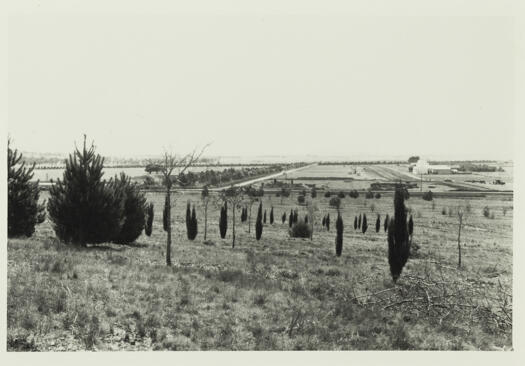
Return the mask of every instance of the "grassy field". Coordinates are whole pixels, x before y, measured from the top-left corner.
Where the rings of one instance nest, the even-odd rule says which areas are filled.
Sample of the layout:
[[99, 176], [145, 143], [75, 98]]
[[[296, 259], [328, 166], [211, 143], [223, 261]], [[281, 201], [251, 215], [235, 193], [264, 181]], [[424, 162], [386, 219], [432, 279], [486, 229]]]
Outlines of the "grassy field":
[[[289, 350], [463, 349], [506, 350], [512, 348], [512, 199], [499, 197], [468, 200], [470, 208], [462, 234], [462, 269], [457, 269], [457, 219], [453, 209], [468, 202], [460, 199], [438, 199], [435, 204], [413, 197], [406, 202], [415, 219], [414, 242], [419, 248], [409, 260], [397, 285], [393, 286], [388, 267], [386, 233], [375, 233], [375, 215], [393, 214], [393, 197], [389, 196], [371, 200], [345, 198], [341, 210], [345, 225], [343, 255], [335, 257], [335, 210], [327, 206], [328, 199], [318, 195], [314, 240], [289, 238], [287, 224], [281, 224], [281, 214], [297, 207], [302, 218], [307, 208], [296, 205], [296, 193], [282, 203], [279, 197], [263, 197], [264, 208], [274, 206], [276, 223], [266, 224], [260, 242], [255, 241], [254, 229], [249, 235], [246, 223], [238, 223], [236, 248], [231, 248], [231, 220], [226, 239], [220, 240], [218, 232], [218, 209], [210, 204], [208, 236], [214, 245], [203, 245], [204, 218], [198, 194], [177, 195], [174, 216], [173, 267], [165, 266], [165, 233], [162, 229], [161, 213], [163, 195], [148, 193], [147, 198], [156, 205], [152, 237], [141, 236], [131, 247], [108, 244], [83, 249], [67, 247], [58, 242], [48, 221], [40, 225], [32, 239], [8, 239], [8, 350], [70, 351], [75, 350]], [[193, 243], [186, 239], [184, 220], [186, 200], [197, 203], [199, 234]], [[361, 213], [367, 213], [369, 228], [366, 234], [353, 230], [353, 219]], [[330, 212], [333, 228], [328, 232], [319, 224], [323, 215]], [[486, 219], [482, 213], [486, 205], [495, 217]]]

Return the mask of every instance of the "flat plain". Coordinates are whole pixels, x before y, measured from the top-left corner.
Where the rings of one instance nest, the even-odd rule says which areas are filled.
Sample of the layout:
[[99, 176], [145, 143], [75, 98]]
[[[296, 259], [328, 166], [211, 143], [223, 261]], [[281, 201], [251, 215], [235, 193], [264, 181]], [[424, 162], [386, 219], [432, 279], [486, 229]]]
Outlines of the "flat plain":
[[[335, 221], [338, 211], [330, 206], [322, 190], [312, 202], [316, 208], [313, 240], [291, 238], [288, 231], [288, 216], [291, 209], [298, 209], [300, 219], [307, 215], [306, 207], [297, 204], [297, 191], [285, 199], [269, 193], [261, 199], [268, 216], [260, 242], [255, 240], [254, 225], [257, 203], [252, 207], [252, 228], [248, 234], [248, 223], [236, 222], [237, 243], [232, 249], [230, 209], [227, 238], [221, 240], [218, 232], [219, 206], [210, 202], [208, 213], [207, 245], [203, 241], [204, 215], [199, 192], [175, 193], [173, 212], [172, 268], [165, 265], [166, 234], [162, 228], [163, 193], [146, 193], [146, 197], [156, 206], [153, 233], [150, 238], [142, 234], [135, 244], [123, 246], [108, 243], [86, 248], [72, 248], [58, 242], [48, 219], [38, 227], [32, 239], [8, 239], [8, 350], [68, 351], [89, 349], [100, 350], [384, 350], [390, 349], [483, 350], [507, 350], [512, 348], [512, 282], [513, 210], [512, 195], [490, 195], [474, 198], [435, 198], [433, 203], [414, 196], [405, 202], [414, 220], [413, 251], [398, 282], [394, 285], [390, 276], [383, 220], [386, 214], [393, 215], [393, 195], [385, 192], [379, 199], [365, 199], [363, 193], [356, 199], [347, 197], [342, 200], [341, 213], [344, 223], [344, 240], [342, 257], [335, 257]], [[184, 219], [187, 200], [196, 205], [200, 233], [193, 242], [186, 238]], [[459, 207], [466, 209], [466, 221], [461, 233], [462, 267], [458, 268], [458, 218], [455, 210]], [[365, 234], [353, 227], [354, 217], [367, 214], [369, 228]], [[321, 218], [329, 213], [332, 225], [329, 231], [321, 225]], [[375, 224], [378, 213], [381, 220], [381, 229], [376, 233]], [[269, 211], [273, 205], [275, 222], [269, 223]], [[487, 217], [482, 213], [486, 206], [492, 214]], [[280, 221], [283, 212], [287, 215], [285, 224]]]

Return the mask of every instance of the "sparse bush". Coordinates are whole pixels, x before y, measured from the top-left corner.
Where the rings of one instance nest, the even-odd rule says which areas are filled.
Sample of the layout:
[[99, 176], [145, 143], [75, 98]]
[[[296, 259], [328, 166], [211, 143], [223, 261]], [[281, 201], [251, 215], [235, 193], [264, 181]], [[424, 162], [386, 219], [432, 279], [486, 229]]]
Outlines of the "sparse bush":
[[341, 205], [341, 198], [339, 196], [335, 196], [331, 198], [329, 202], [329, 205], [332, 207], [339, 209]]
[[298, 204], [303, 205], [305, 202], [305, 196], [303, 195], [298, 195], [297, 198]]
[[487, 206], [486, 205], [483, 209], [483, 216], [487, 218], [491, 217], [490, 216], [490, 208]]
[[350, 197], [355, 199], [359, 197], [359, 193], [358, 191], [354, 189], [355, 190], [350, 191], [349, 194]]
[[442, 215], [447, 215], [447, 209], [448, 208], [444, 207], [442, 209]]
[[292, 226], [290, 233], [291, 237], [298, 238], [309, 238], [311, 234], [311, 230], [309, 225], [303, 221], [299, 221]]
[[428, 201], [433, 201], [433, 194], [431, 190], [427, 191], [429, 192], [425, 192], [422, 196], [422, 199]]
[[345, 193], [342, 191], [340, 191], [337, 196], [338, 197], [342, 199], [346, 198], [345, 197]]
[[375, 198], [378, 199], [382, 198], [381, 197], [381, 195], [379, 192], [375, 194]]
[[311, 197], [312, 199], [317, 197], [317, 192], [315, 187], [313, 187], [311, 191]]
[[327, 198], [331, 197], [331, 192], [330, 191], [326, 191], [324, 194], [324, 197]]
[[8, 237], [14, 237], [24, 235], [30, 237], [34, 233], [36, 224], [45, 221], [45, 206], [38, 204], [40, 191], [38, 187], [38, 182], [32, 182], [34, 165], [29, 168], [25, 168], [25, 162], [21, 162], [22, 156], [16, 149], [11, 149], [9, 139], [8, 142]]
[[370, 209], [373, 213], [375, 209], [375, 205], [373, 202], [370, 206]]
[[374, 193], [371, 191], [367, 191], [365, 195], [366, 200], [367, 199], [371, 199], [374, 198]]

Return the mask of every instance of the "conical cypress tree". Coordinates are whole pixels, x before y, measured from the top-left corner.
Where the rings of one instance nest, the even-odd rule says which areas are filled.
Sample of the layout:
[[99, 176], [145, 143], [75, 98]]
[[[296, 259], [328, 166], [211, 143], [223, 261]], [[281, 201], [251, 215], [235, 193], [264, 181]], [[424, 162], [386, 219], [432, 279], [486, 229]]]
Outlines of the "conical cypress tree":
[[325, 227], [326, 223], [326, 216], [323, 216], [322, 221], [322, 226]]
[[151, 236], [152, 232], [153, 223], [154, 215], [154, 207], [153, 203], [149, 203], [149, 204], [147, 207], [147, 217], [145, 225], [145, 233], [147, 236]]
[[357, 230], [358, 226], [358, 223], [357, 216], [355, 216], [354, 223], [354, 230]]
[[389, 224], [389, 215], [387, 214], [384, 221], [384, 231], [387, 232]]
[[405, 197], [405, 191], [400, 185], [396, 189], [394, 197], [394, 205], [395, 213], [394, 218], [390, 220], [388, 231], [388, 256], [391, 273], [394, 283], [398, 280], [404, 266], [408, 259], [410, 251], [410, 243], [408, 239], [408, 235], [406, 215], [406, 208], [404, 203]]
[[255, 225], [256, 231], [256, 240], [260, 240], [262, 233], [263, 228], [262, 217], [262, 201], [259, 206], [259, 207], [256, 220], [256, 227]]
[[263, 223], [266, 224], [266, 223], [267, 219], [266, 221], [267, 216], [266, 211], [265, 209], [263, 219]]
[[286, 213], [283, 213], [282, 218], [281, 217], [282, 220], [283, 225], [286, 221]]
[[190, 203], [189, 201], [187, 202], [186, 215], [185, 221], [186, 225], [187, 237], [190, 241], [191, 239], [193, 234], [192, 231], [191, 212]]
[[102, 180], [104, 159], [100, 155], [95, 153], [95, 149], [93, 145], [87, 150], [85, 139], [82, 151], [77, 148], [74, 153], [69, 155], [62, 179], [58, 179], [50, 190], [50, 197], [48, 203], [48, 210], [50, 218], [53, 223], [56, 235], [61, 241], [84, 246], [88, 243], [95, 243], [109, 242], [118, 236], [125, 220], [124, 204], [125, 198], [123, 190], [115, 188], [114, 182]]
[[294, 210], [294, 213], [293, 222], [296, 223], [298, 222], [298, 214], [297, 210]]
[[168, 202], [168, 198], [166, 195], [165, 200], [165, 202], [163, 212], [163, 230], [166, 231], [167, 231], [168, 225], [167, 218]]
[[361, 229], [362, 221], [362, 217], [360, 213], [358, 220], [358, 228]]
[[414, 223], [413, 222], [412, 216], [411, 214], [408, 222], [408, 234], [411, 239], [412, 237], [413, 231], [413, 227]]
[[305, 222], [307, 225], [308, 221], [308, 215], [305, 215], [304, 223]]
[[378, 233], [380, 229], [381, 225], [380, 224], [380, 216], [378, 213], [376, 221], [376, 233]]
[[270, 224], [273, 225], [274, 221], [274, 212], [273, 207], [271, 207], [270, 216]]
[[339, 213], [336, 222], [336, 232], [337, 230], [336, 238], [336, 256], [340, 257], [342, 253], [343, 241], [343, 221]]
[[222, 207], [221, 208], [219, 226], [220, 232], [220, 236], [223, 240], [225, 238], [227, 231], [227, 204], [225, 203], [226, 204]]
[[294, 222], [294, 215], [292, 210], [290, 211], [289, 220], [289, 227], [291, 228]]
[[330, 214], [327, 214], [326, 223], [326, 227], [328, 232], [330, 229]]
[[34, 233], [36, 224], [45, 221], [45, 205], [38, 205], [39, 193], [38, 182], [31, 182], [33, 175], [34, 165], [29, 168], [25, 168], [25, 162], [21, 161], [23, 156], [15, 149], [11, 149], [9, 139], [8, 142], [8, 237], [14, 237], [24, 235], [29, 237]]
[[198, 233], [198, 222], [197, 222], [195, 206], [193, 206], [191, 216], [190, 222], [191, 232], [190, 240], [194, 240], [196, 237]]
[[367, 223], [367, 219], [366, 214], [363, 214], [362, 231], [363, 234], [366, 233], [368, 227]]

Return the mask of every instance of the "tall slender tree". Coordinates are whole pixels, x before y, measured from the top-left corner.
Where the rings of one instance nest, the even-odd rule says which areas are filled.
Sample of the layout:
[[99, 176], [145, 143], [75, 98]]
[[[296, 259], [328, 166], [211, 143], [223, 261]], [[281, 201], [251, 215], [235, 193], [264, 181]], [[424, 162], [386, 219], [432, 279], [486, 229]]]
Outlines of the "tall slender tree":
[[368, 227], [366, 214], [363, 214], [362, 231], [363, 234], [366, 233]]
[[204, 213], [204, 241], [208, 240], [207, 239], [207, 223], [208, 207], [210, 199], [210, 194], [207, 186], [204, 186], [204, 187], [201, 192], [201, 198], [203, 203]]
[[282, 222], [283, 225], [286, 221], [286, 213], [283, 213], [282, 218], [281, 216]]
[[274, 212], [273, 207], [272, 205], [270, 212], [270, 224], [273, 225], [274, 221]]
[[266, 224], [266, 222], [267, 220], [266, 221], [267, 216], [266, 212], [267, 213], [266, 209], [265, 211], [264, 209], [263, 223]]
[[404, 203], [405, 197], [405, 191], [403, 186], [397, 185], [394, 197], [394, 206], [395, 212], [394, 217], [390, 220], [388, 232], [388, 256], [391, 273], [394, 283], [398, 280], [404, 266], [408, 259], [410, 251], [410, 244], [408, 236], [407, 219], [406, 207]]
[[255, 225], [256, 233], [256, 240], [260, 240], [260, 239], [262, 235], [263, 228], [262, 217], [262, 201], [259, 205], [256, 221], [256, 227]]
[[389, 224], [389, 215], [387, 214], [384, 220], [384, 231], [387, 232]]
[[361, 229], [362, 221], [362, 217], [360, 213], [358, 220], [358, 228]]
[[380, 220], [380, 216], [381, 215], [377, 214], [376, 225], [376, 233], [378, 233], [381, 227]]
[[330, 229], [330, 214], [328, 212], [326, 219], [326, 223], [325, 221], [327, 230], [328, 232]]
[[153, 203], [149, 203], [147, 207], [147, 213], [145, 227], [145, 233], [148, 237], [151, 236], [152, 232], [153, 223], [154, 215], [154, 205]]
[[233, 185], [227, 189], [226, 189], [221, 192], [221, 197], [224, 202], [226, 208], [226, 202], [230, 204], [232, 215], [232, 248], [236, 247], [235, 246], [236, 234], [236, 211], [241, 205], [244, 199], [244, 191], [241, 187], [233, 186]]
[[191, 240], [192, 234], [192, 223], [191, 218], [192, 220], [191, 213], [191, 208], [189, 200], [187, 203], [186, 212], [186, 218], [185, 218], [187, 237], [190, 241]]
[[224, 203], [221, 207], [219, 222], [219, 226], [220, 236], [223, 240], [225, 238], [227, 230], [227, 207], [224, 207], [228, 204]]
[[339, 212], [338, 211], [338, 216], [336, 222], [336, 256], [340, 257], [342, 253], [343, 243], [343, 221]]
[[354, 223], [354, 230], [357, 230], [358, 226], [358, 221], [357, 216], [355, 216]]

